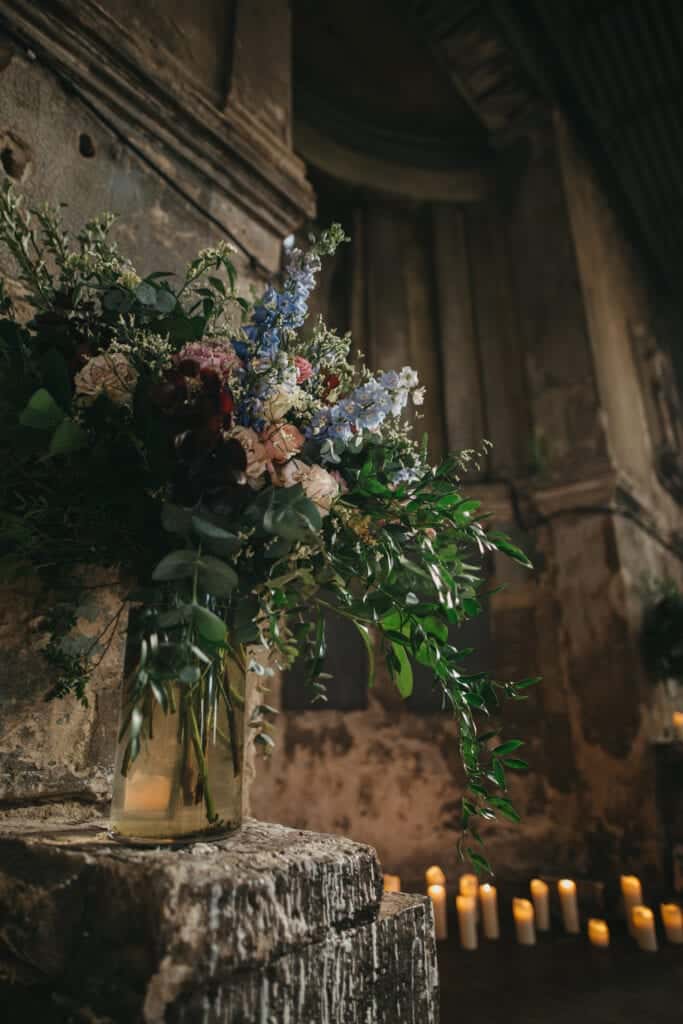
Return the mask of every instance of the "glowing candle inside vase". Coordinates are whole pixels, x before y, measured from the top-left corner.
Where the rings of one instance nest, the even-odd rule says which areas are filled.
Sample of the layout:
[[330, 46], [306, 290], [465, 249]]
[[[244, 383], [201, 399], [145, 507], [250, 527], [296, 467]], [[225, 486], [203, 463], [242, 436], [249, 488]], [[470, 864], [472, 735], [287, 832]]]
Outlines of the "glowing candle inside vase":
[[428, 895], [432, 901], [435, 926], [435, 935], [437, 940], [441, 941], [446, 939], [448, 934], [447, 921], [446, 891], [444, 886], [440, 884], [431, 884], [428, 889]]
[[667, 939], [670, 943], [677, 944], [683, 944], [683, 913], [677, 904], [668, 903], [660, 905], [661, 918], [665, 929]]
[[620, 881], [624, 911], [629, 932], [633, 934], [632, 908], [642, 904], [642, 887], [640, 881], [636, 876], [622, 875]]
[[576, 885], [575, 882], [569, 879], [563, 879], [558, 882], [558, 891], [560, 899], [564, 928], [567, 933], [572, 934], [578, 934], [580, 930]]
[[517, 941], [519, 944], [531, 946], [536, 944], [536, 940], [534, 920], [534, 907], [530, 900], [515, 898], [513, 901], [513, 912]]
[[683, 741], [683, 712], [679, 711], [675, 711], [672, 715], [672, 724], [676, 740]]
[[477, 926], [477, 905], [476, 898], [471, 895], [463, 895], [456, 896], [456, 905], [458, 917], [460, 940], [462, 948], [468, 950], [476, 950], [478, 945]]
[[542, 880], [537, 878], [530, 881], [530, 890], [534, 906], [536, 927], [540, 931], [548, 931], [550, 927], [549, 888], [547, 884]]
[[384, 892], [393, 893], [400, 892], [400, 876], [391, 874], [383, 874], [384, 888]]
[[599, 948], [608, 948], [610, 941], [610, 934], [608, 925], [604, 920], [591, 918], [588, 922], [588, 937], [592, 946]]
[[446, 886], [446, 878], [444, 873], [439, 866], [433, 865], [428, 868], [425, 873], [426, 884], [427, 888], [432, 885], [437, 885]]
[[157, 813], [166, 811], [169, 807], [171, 795], [171, 778], [164, 775], [150, 775], [142, 773], [135, 773], [126, 780], [124, 803], [125, 812], [144, 813]]
[[644, 906], [636, 905], [631, 910], [631, 917], [633, 928], [632, 933], [642, 951], [656, 952], [658, 948], [656, 935], [654, 914], [650, 908]]
[[463, 896], [468, 896], [474, 898], [475, 915], [478, 919], [478, 909], [479, 881], [476, 875], [472, 873], [467, 873], [460, 876], [459, 883], [459, 894]]
[[497, 896], [497, 891], [495, 886], [486, 883], [480, 886], [479, 890], [479, 894], [484, 935], [489, 939], [498, 939], [500, 935]]

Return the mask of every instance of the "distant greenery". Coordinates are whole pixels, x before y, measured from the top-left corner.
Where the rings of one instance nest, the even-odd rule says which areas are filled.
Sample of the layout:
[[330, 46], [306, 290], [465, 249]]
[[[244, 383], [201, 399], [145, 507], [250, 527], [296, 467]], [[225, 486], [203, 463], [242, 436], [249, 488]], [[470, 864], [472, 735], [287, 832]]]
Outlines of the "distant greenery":
[[[479, 502], [461, 494], [460, 475], [479, 453], [454, 453], [435, 468], [428, 463], [426, 442], [413, 439], [404, 411], [423, 402], [416, 374], [409, 368], [376, 374], [350, 362], [351, 337], [341, 338], [319, 321], [306, 336], [302, 331], [320, 260], [345, 239], [336, 224], [305, 251], [292, 250], [281, 290], [269, 287], [255, 305], [240, 295], [229, 245], [200, 252], [177, 283], [165, 270], [141, 278], [109, 239], [110, 215], [91, 221], [71, 239], [54, 209], [27, 211], [20, 196], [7, 188], [0, 196], [0, 242], [9, 252], [34, 317], [19, 323], [6, 289], [0, 291], [0, 437], [2, 445], [0, 571], [5, 582], [36, 572], [60, 597], [46, 619], [50, 639], [44, 652], [53, 669], [53, 696], [72, 692], [82, 701], [102, 644], [76, 654], [68, 644], [81, 589], [89, 584], [88, 567], [115, 567], [138, 584], [126, 597], [138, 606], [130, 639], [137, 656], [126, 682], [126, 711], [121, 737], [126, 746], [125, 771], [151, 733], [153, 709], [175, 710], [175, 687], [181, 684], [181, 721], [202, 769], [208, 725], [197, 710], [207, 692], [232, 715], [237, 698], [228, 685], [228, 661], [247, 669], [247, 645], [260, 645], [282, 667], [301, 654], [308, 664], [312, 699], [325, 700], [325, 613], [330, 609], [354, 623], [366, 645], [371, 686], [376, 656], [382, 656], [402, 697], [412, 694], [414, 662], [430, 668], [446, 709], [456, 717], [467, 788], [462, 807], [465, 834], [477, 842], [476, 819], [519, 819], [507, 793], [506, 770], [524, 770], [516, 739], [493, 744], [502, 700], [522, 700], [533, 681], [498, 682], [466, 668], [467, 651], [449, 642], [449, 627], [481, 614], [481, 557], [494, 549], [529, 567], [528, 558], [501, 532], [486, 529]], [[260, 705], [254, 720], [256, 741], [265, 749], [272, 745], [272, 707]], [[478, 869], [489, 869], [484, 855], [469, 843], [463, 850]], [[207, 820], [216, 821], [210, 793], [204, 778]]]
[[644, 660], [649, 670], [656, 679], [675, 679], [683, 683], [683, 594], [680, 589], [671, 579], [649, 581], [648, 587], [648, 602], [643, 618], [641, 639]]

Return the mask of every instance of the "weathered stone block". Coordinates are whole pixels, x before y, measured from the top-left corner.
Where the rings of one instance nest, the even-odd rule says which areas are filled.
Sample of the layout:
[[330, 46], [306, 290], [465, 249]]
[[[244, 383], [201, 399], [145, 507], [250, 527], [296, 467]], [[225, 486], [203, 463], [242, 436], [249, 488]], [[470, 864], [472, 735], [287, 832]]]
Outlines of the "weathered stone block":
[[382, 873], [373, 849], [348, 840], [250, 821], [237, 833], [214, 844], [198, 843], [176, 850], [131, 848], [111, 842], [101, 821], [74, 827], [59, 819], [29, 827], [7, 818], [0, 826], [0, 958], [25, 970], [79, 1014], [94, 1013], [98, 1020], [177, 1024], [258, 1022], [361, 1022], [367, 1023], [436, 1022], [436, 964], [431, 907], [423, 897], [398, 896], [382, 900]]

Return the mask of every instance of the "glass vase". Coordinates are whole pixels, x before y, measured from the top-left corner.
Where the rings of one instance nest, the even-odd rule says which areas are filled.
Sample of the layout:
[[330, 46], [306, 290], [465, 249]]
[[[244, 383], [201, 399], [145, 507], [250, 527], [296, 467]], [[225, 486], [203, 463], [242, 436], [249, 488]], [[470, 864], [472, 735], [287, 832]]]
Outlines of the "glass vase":
[[[245, 672], [232, 661], [227, 661], [223, 685], [219, 687], [211, 677], [192, 687], [179, 683], [169, 686], [169, 707], [166, 713], [151, 695], [144, 713], [151, 716], [150, 727], [134, 760], [129, 757], [129, 726], [119, 737], [116, 759], [111, 812], [111, 831], [121, 841], [152, 845], [221, 837], [238, 828], [242, 819], [242, 797], [244, 770], [244, 738]], [[122, 719], [127, 705], [127, 695], [124, 683]]]

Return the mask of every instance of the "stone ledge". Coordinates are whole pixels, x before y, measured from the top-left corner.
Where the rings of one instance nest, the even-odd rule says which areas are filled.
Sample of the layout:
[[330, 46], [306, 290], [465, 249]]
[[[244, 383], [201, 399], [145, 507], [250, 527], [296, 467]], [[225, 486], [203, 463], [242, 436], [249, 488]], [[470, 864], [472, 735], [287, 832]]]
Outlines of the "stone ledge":
[[[60, 819], [27, 824], [25, 816], [6, 815], [0, 822], [0, 956], [68, 1002], [114, 1021], [239, 1022], [302, 1021], [435, 1021], [436, 966], [431, 907], [423, 897], [398, 896], [382, 899], [382, 872], [373, 849], [351, 841], [249, 820], [236, 834], [215, 843], [198, 843], [178, 849], [129, 847], [110, 841], [101, 820], [76, 825]], [[414, 1017], [412, 1005], [423, 1007]]]

